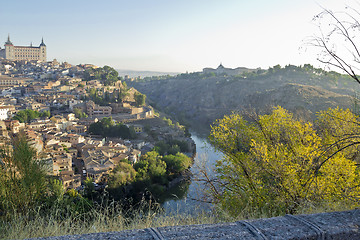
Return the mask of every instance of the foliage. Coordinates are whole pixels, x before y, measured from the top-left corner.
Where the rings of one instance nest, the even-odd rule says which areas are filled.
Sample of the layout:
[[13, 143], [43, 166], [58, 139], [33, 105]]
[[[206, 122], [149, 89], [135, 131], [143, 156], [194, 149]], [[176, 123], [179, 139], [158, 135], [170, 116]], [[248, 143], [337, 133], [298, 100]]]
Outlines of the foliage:
[[135, 102], [138, 107], [141, 106], [145, 105], [146, 95], [138, 92], [135, 92], [134, 94], [134, 98]]
[[123, 82], [123, 87], [119, 89], [118, 94], [115, 100], [116, 101], [120, 101], [120, 102], [124, 101], [124, 100], [128, 95], [129, 97], [129, 91], [125, 82]]
[[154, 149], [156, 151], [161, 155], [165, 155], [170, 154], [175, 155], [180, 152], [189, 152], [189, 147], [186, 141], [178, 140], [174, 139], [176, 140], [171, 140], [166, 142], [162, 141], [157, 142]]
[[[326, 71], [321, 68], [316, 68], [309, 64], [305, 64], [302, 66], [297, 66], [289, 64], [283, 67], [278, 64], [266, 70], [262, 69], [251, 72], [244, 72], [238, 75], [232, 76], [226, 76], [228, 75], [220, 76], [215, 76], [215, 74], [211, 73], [196, 72], [192, 73], [183, 73], [176, 76], [162, 76], [158, 77], [156, 76], [150, 77], [146, 77], [142, 80], [146, 82], [153, 81], [157, 81], [162, 80], [163, 84], [170, 80], [174, 80], [191, 79], [193, 80], [198, 79], [204, 79], [215, 78], [220, 81], [218, 83], [226, 84], [227, 82], [231, 82], [235, 80], [261, 80], [270, 78], [281, 74], [286, 75], [292, 74], [297, 77], [303, 75], [307, 79], [311, 79], [324, 77], [328, 78], [331, 77], [338, 77], [341, 75], [339, 73], [332, 71]], [[134, 86], [136, 86], [136, 82], [133, 82]]]
[[74, 109], [73, 111], [76, 117], [77, 118], [81, 119], [82, 118], [86, 118], [89, 116], [85, 113], [84, 113], [82, 109], [78, 108], [74, 108]]
[[120, 86], [120, 88], [115, 90], [112, 91], [114, 92], [110, 92], [109, 89], [98, 89], [92, 88], [88, 89], [88, 95], [87, 99], [93, 100], [95, 104], [98, 104], [103, 106], [108, 105], [111, 103], [121, 102], [124, 101], [127, 96], [129, 96], [129, 90], [128, 88], [124, 86]]
[[176, 145], [180, 147], [180, 152], [188, 152], [190, 151], [188, 143], [186, 141], [182, 140], [172, 139], [174, 140], [170, 141], [171, 145]]
[[58, 215], [63, 211], [62, 207], [55, 204], [50, 214], [43, 214], [34, 209], [32, 211], [31, 218], [27, 215], [18, 215], [7, 221], [0, 221], [0, 239], [24, 239], [44, 237], [53, 237], [67, 235], [89, 234], [99, 232], [110, 232], [137, 229], [143, 229], [151, 227], [160, 227], [181, 225], [202, 224], [206, 224], [217, 223], [223, 221], [229, 221], [234, 220], [223, 217], [220, 218], [216, 213], [197, 210], [197, 215], [186, 213], [179, 213], [173, 214], [165, 213], [160, 206], [154, 207], [152, 202], [146, 202], [144, 201], [140, 203], [138, 208], [132, 208], [125, 211], [123, 206], [115, 203], [111, 203], [106, 206], [92, 206], [86, 215], [80, 215], [65, 207], [65, 210], [69, 210], [67, 216]]
[[158, 153], [154, 151], [151, 151], [142, 156], [139, 162], [134, 165], [135, 170], [138, 172], [137, 177], [137, 178], [141, 180], [145, 179], [149, 179], [154, 183], [158, 183], [162, 184], [166, 183], [166, 164]]
[[117, 81], [121, 79], [121, 78], [118, 77], [118, 73], [114, 68], [107, 66], [102, 67], [104, 68], [91, 68], [86, 70], [84, 74], [84, 80], [88, 81], [91, 80], [100, 80], [101, 83], [106, 86], [110, 85], [114, 85]]
[[24, 212], [29, 208], [35, 207], [37, 203], [42, 200], [46, 192], [47, 186], [45, 167], [43, 163], [35, 158], [36, 152], [27, 142], [25, 135], [19, 135], [13, 139], [13, 148], [9, 150], [3, 150], [1, 155], [0, 176], [0, 211], [20, 212]]
[[112, 188], [117, 188], [133, 181], [134, 181], [136, 174], [136, 172], [132, 166], [128, 163], [124, 162], [120, 162], [112, 172], [109, 177], [108, 182], [109, 187]]
[[172, 127], [175, 126], [170, 118], [163, 117], [162, 120], [166, 122], [168, 126]]
[[40, 113], [39, 114], [40, 117], [50, 118], [51, 114], [50, 111], [46, 110]]
[[24, 123], [28, 123], [33, 119], [35, 119], [41, 117], [50, 117], [50, 111], [46, 111], [40, 112], [34, 110], [28, 109], [24, 110], [22, 110], [18, 111], [14, 117], [11, 119], [15, 120], [19, 120], [19, 122]]
[[109, 191], [111, 196], [116, 199], [123, 199], [127, 197], [130, 197], [136, 201], [139, 200], [139, 193], [146, 194], [151, 194], [146, 197], [158, 199], [164, 192], [169, 181], [173, 179], [183, 171], [189, 168], [192, 162], [190, 158], [180, 152], [175, 155], [170, 155], [162, 156], [156, 151], [151, 151], [141, 156], [139, 161], [132, 165], [125, 161], [121, 161], [117, 167], [112, 172], [109, 177]]
[[[323, 130], [323, 134], [317, 133], [312, 124], [294, 119], [292, 115], [281, 107], [276, 107], [270, 115], [259, 116], [255, 123], [248, 123], [241, 115], [233, 114], [217, 121], [212, 127], [210, 138], [211, 143], [219, 150], [225, 154], [225, 158], [217, 162], [217, 170], [218, 182], [213, 183], [210, 193], [216, 202], [234, 216], [256, 210], [269, 215], [274, 215], [286, 213], [293, 213], [302, 206], [310, 202], [316, 204], [326, 201], [327, 202], [349, 201], [349, 204], [354, 204], [360, 193], [360, 189], [358, 185], [359, 175], [354, 161], [348, 159], [344, 153], [340, 152], [332, 156], [332, 151], [324, 152], [323, 145], [332, 141], [327, 133], [336, 125], [337, 118], [320, 118], [319, 126], [329, 120], [328, 128]], [[319, 113], [323, 116], [340, 115], [344, 118], [350, 112], [337, 109], [331, 109], [326, 112]]]
[[90, 197], [88, 198], [92, 198], [95, 194], [95, 185], [94, 187], [93, 179], [89, 177], [87, 177], [84, 182], [84, 192], [85, 196]]
[[190, 167], [192, 163], [191, 158], [182, 153], [178, 153], [175, 155], [167, 155], [162, 158], [162, 160], [166, 163], [167, 171], [171, 173], [178, 174], [182, 172]]
[[168, 180], [172, 179], [173, 175], [177, 175], [190, 167], [192, 159], [181, 153], [176, 153], [175, 155], [171, 155], [161, 156], [157, 151], [151, 151], [141, 157], [140, 161], [133, 166], [137, 173], [136, 177], [138, 181], [147, 181], [151, 184], [152, 183], [165, 184], [169, 181]]
[[0, 217], [5, 217], [1, 219], [11, 219], [19, 214], [27, 216], [29, 219], [33, 218], [33, 214], [51, 214], [55, 210], [57, 215], [62, 218], [70, 214], [79, 215], [87, 213], [92, 205], [87, 199], [82, 197], [77, 191], [73, 189], [66, 192], [61, 181], [48, 176], [46, 170], [48, 167], [46, 163], [36, 158], [36, 152], [29, 144], [26, 139], [25, 135], [22, 133], [13, 138], [12, 148], [7, 149], [3, 149], [1, 153], [0, 166]]
[[132, 139], [136, 138], [136, 134], [134, 129], [130, 128], [125, 125], [121, 123], [115, 123], [112, 119], [111, 117], [106, 117], [102, 119], [103, 120], [97, 122], [90, 125], [89, 130], [88, 128], [89, 133], [96, 135], [100, 135], [104, 137], [120, 137], [124, 139]]

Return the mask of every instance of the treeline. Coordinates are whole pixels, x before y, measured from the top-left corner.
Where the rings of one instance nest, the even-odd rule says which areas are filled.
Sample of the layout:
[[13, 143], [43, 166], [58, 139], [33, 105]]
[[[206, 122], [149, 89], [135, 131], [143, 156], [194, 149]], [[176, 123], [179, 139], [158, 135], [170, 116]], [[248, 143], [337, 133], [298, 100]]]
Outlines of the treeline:
[[35, 110], [27, 109], [25, 110], [21, 110], [17, 112], [15, 116], [12, 117], [13, 120], [17, 120], [22, 123], [28, 123], [32, 120], [38, 118], [46, 117], [48, 118], [51, 116], [50, 111], [45, 110], [47, 111], [39, 112]]
[[157, 142], [154, 149], [161, 155], [165, 155], [170, 154], [174, 155], [180, 152], [188, 152], [190, 151], [188, 143], [185, 141], [173, 139], [174, 140], [166, 141], [168, 142], [162, 141]]
[[204, 79], [214, 77], [226, 77], [227, 79], [234, 80], [247, 79], [249, 80], [254, 79], [252, 80], [267, 78], [270, 76], [280, 74], [292, 74], [295, 72], [313, 75], [315, 77], [321, 76], [325, 76], [336, 79], [342, 77], [350, 80], [350, 77], [346, 76], [334, 71], [326, 71], [323, 69], [314, 67], [310, 64], [306, 64], [298, 66], [292, 65], [290, 64], [283, 67], [276, 65], [267, 69], [259, 69], [255, 71], [245, 72], [238, 75], [229, 75], [225, 73], [220, 74], [212, 73], [195, 72], [191, 73], [184, 73], [173, 76], [166, 75], [162, 76], [158, 76], [146, 77], [142, 79], [136, 80], [139, 82], [166, 80], [175, 79], [173, 80], [190, 79]]

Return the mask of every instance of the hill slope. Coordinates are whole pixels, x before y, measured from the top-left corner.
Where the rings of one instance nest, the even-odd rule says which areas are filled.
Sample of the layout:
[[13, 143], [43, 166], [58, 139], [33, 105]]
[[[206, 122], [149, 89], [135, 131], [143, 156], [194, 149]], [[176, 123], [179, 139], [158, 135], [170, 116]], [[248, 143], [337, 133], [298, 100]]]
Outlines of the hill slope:
[[271, 68], [267, 70], [261, 70], [236, 76], [215, 76], [211, 74], [198, 73], [184, 74], [173, 77], [158, 77], [146, 78], [139, 81], [128, 82], [128, 85], [134, 87], [148, 96], [149, 101], [156, 107], [175, 116], [181, 121], [186, 120], [195, 128], [209, 129], [211, 123], [229, 112], [250, 108], [260, 111], [278, 105], [304, 116], [311, 116], [320, 110], [338, 106], [351, 109], [355, 92], [359, 90], [360, 86], [347, 76], [332, 72], [326, 72], [320, 69], [313, 68], [309, 65], [298, 67], [289, 65], [284, 68]]

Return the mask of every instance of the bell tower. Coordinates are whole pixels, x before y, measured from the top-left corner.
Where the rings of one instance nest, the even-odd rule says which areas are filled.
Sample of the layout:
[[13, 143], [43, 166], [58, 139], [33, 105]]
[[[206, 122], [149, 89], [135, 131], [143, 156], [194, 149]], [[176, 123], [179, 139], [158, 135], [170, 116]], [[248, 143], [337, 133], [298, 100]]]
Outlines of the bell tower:
[[46, 62], [47, 60], [46, 46], [44, 42], [43, 37], [41, 43], [39, 47], [40, 49], [39, 56], [39, 60], [43, 62]]
[[5, 43], [5, 58], [10, 60], [14, 60], [15, 58], [15, 51], [13, 43], [10, 41], [10, 37], [8, 34], [8, 38], [6, 42]]

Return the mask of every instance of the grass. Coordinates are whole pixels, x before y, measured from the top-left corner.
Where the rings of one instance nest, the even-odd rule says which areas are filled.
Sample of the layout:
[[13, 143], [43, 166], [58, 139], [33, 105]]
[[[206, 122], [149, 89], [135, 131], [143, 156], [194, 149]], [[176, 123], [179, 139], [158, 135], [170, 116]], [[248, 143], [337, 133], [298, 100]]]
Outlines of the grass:
[[[94, 233], [140, 229], [155, 227], [201, 224], [213, 224], [221, 222], [231, 222], [243, 219], [263, 218], [276, 216], [276, 213], [262, 213], [259, 209], [248, 212], [243, 212], [241, 216], [231, 217], [224, 211], [217, 209], [205, 211], [206, 210], [196, 209], [190, 213], [181, 213], [180, 210], [166, 214], [160, 206], [143, 200], [136, 208], [126, 210], [121, 206], [114, 202], [106, 205], [106, 207], [94, 206], [83, 214], [73, 210], [69, 211], [63, 206], [54, 204], [52, 208], [45, 211], [40, 207], [37, 209], [33, 209], [24, 214], [15, 214], [8, 216], [0, 216], [0, 239], [21, 239], [67, 235], [72, 235]], [[307, 214], [324, 212], [341, 211], [353, 209], [355, 207], [345, 201], [332, 202], [334, 203], [325, 202], [314, 204], [308, 203], [298, 208], [297, 214]]]
[[174, 226], [179, 225], [206, 224], [211, 224], [227, 220], [222, 217], [220, 218], [214, 214], [209, 212], [200, 211], [195, 215], [177, 213], [169, 214], [165, 214], [160, 208], [156, 209], [138, 210], [129, 210], [126, 212], [114, 205], [100, 209], [93, 209], [85, 215], [69, 213], [67, 216], [62, 216], [63, 211], [59, 211], [55, 210], [50, 213], [45, 214], [38, 211], [33, 210], [24, 215], [14, 215], [6, 221], [0, 221], [0, 239], [20, 239], [55, 236], [94, 233], [126, 230], [133, 229], [140, 229], [152, 227]]
[[[111, 204], [104, 208], [97, 207], [92, 209], [84, 215], [84, 214], [69, 213], [64, 216], [64, 209], [55, 209], [45, 214], [40, 211], [32, 210], [24, 215], [13, 215], [5, 221], [0, 219], [0, 239], [21, 239], [41, 237], [82, 234], [141, 229], [152, 227], [158, 227], [184, 225], [203, 224], [213, 224], [221, 222], [230, 222], [246, 218], [251, 219], [259, 217], [270, 217], [257, 212], [247, 216], [231, 217], [221, 210], [207, 211], [195, 210], [196, 214], [184, 213], [177, 212], [171, 213], [164, 213], [160, 207], [150, 208], [148, 203], [142, 202], [142, 206], [136, 209], [132, 209], [125, 211], [119, 206], [115, 204]], [[307, 214], [325, 212], [350, 210], [349, 205], [339, 202], [331, 205], [329, 203], [317, 205], [309, 205], [301, 207], [297, 213], [300, 214]]]

